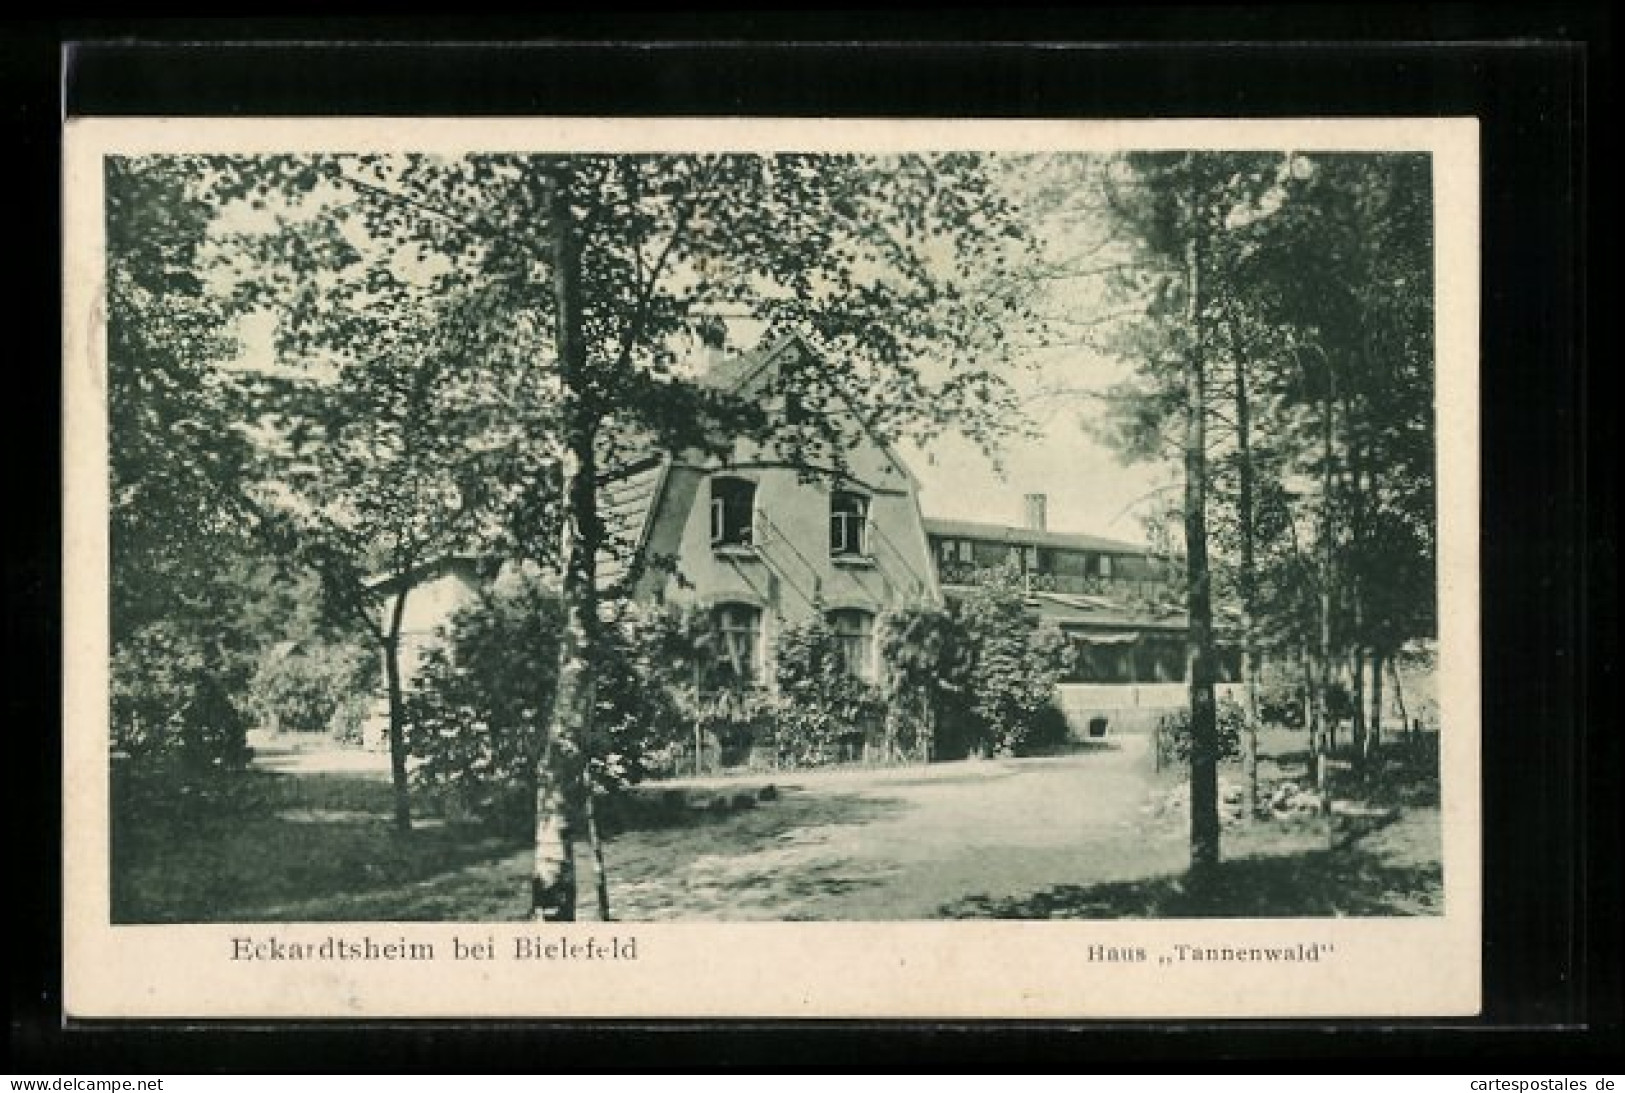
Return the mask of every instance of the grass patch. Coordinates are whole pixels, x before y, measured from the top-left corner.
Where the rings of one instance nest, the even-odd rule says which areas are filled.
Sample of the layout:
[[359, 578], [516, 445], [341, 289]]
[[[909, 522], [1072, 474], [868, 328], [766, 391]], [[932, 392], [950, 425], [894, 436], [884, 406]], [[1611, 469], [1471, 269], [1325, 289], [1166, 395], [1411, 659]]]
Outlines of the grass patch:
[[334, 775], [295, 776], [249, 771], [215, 773], [183, 780], [173, 772], [120, 773], [113, 784], [111, 917], [117, 923], [174, 923], [294, 917], [277, 909], [320, 899], [408, 885], [513, 852], [517, 842], [474, 827], [431, 821], [406, 834], [395, 831], [390, 820], [392, 799], [387, 782]]
[[[445, 821], [432, 813], [432, 802], [417, 802], [419, 826], [404, 834], [392, 829], [392, 787], [376, 779], [327, 774], [278, 774], [250, 770], [183, 776], [177, 771], [122, 772], [114, 782], [112, 840], [112, 916], [115, 923], [178, 923], [232, 921], [493, 921], [523, 919], [528, 912], [526, 879], [531, 855], [528, 835]], [[686, 898], [712, 908], [733, 901], [803, 900], [845, 890], [858, 881], [829, 869], [779, 877], [772, 869], [724, 865], [777, 845], [798, 827], [861, 823], [889, 813], [891, 805], [868, 796], [808, 794], [784, 789], [778, 799], [739, 811], [719, 812], [686, 808], [656, 792], [633, 795], [614, 811], [606, 847], [618, 917], [623, 905], [635, 916], [666, 912]], [[590, 854], [585, 844], [577, 847], [583, 917], [591, 917]], [[698, 864], [703, 884], [671, 884]]]

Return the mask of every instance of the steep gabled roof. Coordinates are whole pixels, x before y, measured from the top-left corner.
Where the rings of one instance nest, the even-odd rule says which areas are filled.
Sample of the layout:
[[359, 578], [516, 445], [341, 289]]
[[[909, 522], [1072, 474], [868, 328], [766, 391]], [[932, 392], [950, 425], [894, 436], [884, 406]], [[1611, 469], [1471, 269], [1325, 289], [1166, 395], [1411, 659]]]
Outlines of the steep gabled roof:
[[598, 559], [598, 572], [602, 585], [619, 584], [634, 574], [636, 561], [645, 544], [655, 509], [670, 461], [665, 453], [655, 453], [630, 462], [609, 472], [600, 480], [599, 499], [599, 515], [604, 528], [605, 542]]
[[[816, 361], [820, 356], [800, 334], [787, 334], [744, 353], [714, 361], [696, 378], [696, 382], [711, 389], [737, 395], [746, 394], [752, 383], [771, 368], [786, 353], [794, 349]], [[848, 409], [862, 431], [895, 467], [911, 488], [917, 491], [920, 487], [919, 481], [895, 448], [876, 433], [845, 394], [837, 389], [835, 395]]]
[[694, 382], [717, 391], [737, 394], [780, 352], [794, 344], [800, 344], [805, 352], [811, 353], [799, 337], [785, 336], [746, 352], [714, 360], [694, 377]]

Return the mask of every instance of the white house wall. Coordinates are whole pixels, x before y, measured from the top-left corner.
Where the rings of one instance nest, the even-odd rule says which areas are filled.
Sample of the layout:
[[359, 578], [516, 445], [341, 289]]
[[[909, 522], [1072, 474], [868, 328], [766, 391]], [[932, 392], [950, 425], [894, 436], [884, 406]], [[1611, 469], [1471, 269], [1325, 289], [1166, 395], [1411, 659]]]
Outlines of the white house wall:
[[[940, 601], [913, 496], [901, 474], [879, 489], [864, 481], [843, 484], [869, 496], [867, 559], [834, 559], [829, 551], [831, 486], [827, 480], [805, 482], [792, 468], [744, 463], [715, 468], [684, 465], [672, 468], [666, 498], [673, 503], [657, 515], [650, 552], [678, 558], [677, 572], [664, 576], [661, 591], [667, 602], [748, 603], [787, 621], [801, 621], [819, 610], [854, 608], [878, 614], [893, 604]], [[750, 549], [712, 548], [708, 484], [714, 472], [749, 480], [756, 485], [753, 543]]]
[[[413, 588], [407, 597], [401, 630], [400, 665], [403, 680], [409, 685], [421, 666], [424, 655], [433, 643], [438, 629], [449, 624], [457, 612], [476, 597], [479, 585], [472, 574], [455, 570], [442, 573], [424, 580]], [[391, 596], [381, 607], [381, 624], [387, 630], [395, 600]]]

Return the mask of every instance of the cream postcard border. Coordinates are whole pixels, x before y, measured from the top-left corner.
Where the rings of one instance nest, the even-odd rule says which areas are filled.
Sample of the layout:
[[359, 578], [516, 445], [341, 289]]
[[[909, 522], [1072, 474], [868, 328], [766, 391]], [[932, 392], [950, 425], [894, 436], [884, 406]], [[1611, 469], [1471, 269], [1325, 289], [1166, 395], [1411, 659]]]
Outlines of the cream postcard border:
[[[1474, 119], [1068, 121], [679, 119], [136, 119], [80, 118], [67, 122], [64, 143], [64, 758], [63, 815], [64, 1005], [70, 1018], [525, 1017], [1173, 1018], [1462, 1016], [1479, 1013], [1481, 990], [1480, 652], [1478, 504], [1479, 127]], [[1435, 166], [1440, 649], [1445, 915], [1436, 918], [747, 924], [325, 924], [117, 926], [109, 925], [108, 674], [108, 505], [102, 156], [148, 152], [215, 151], [559, 150], [650, 151], [824, 149], [874, 152], [956, 148], [988, 150], [1250, 149], [1429, 151]], [[233, 937], [319, 943], [324, 939], [427, 942], [437, 951], [431, 961], [232, 961]], [[513, 952], [514, 939], [635, 942], [636, 960], [452, 960], [452, 938]], [[1206, 945], [1324, 945], [1319, 961], [1285, 964], [1158, 961], [1177, 944]], [[1153, 959], [1133, 964], [1090, 962], [1089, 945], [1142, 946]]]

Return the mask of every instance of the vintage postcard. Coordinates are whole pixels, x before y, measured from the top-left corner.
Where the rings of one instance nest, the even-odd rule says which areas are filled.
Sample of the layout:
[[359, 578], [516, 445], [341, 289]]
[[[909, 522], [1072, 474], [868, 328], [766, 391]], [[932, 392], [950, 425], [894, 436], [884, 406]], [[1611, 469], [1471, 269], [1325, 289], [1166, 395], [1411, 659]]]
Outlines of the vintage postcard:
[[1473, 119], [1178, 121], [77, 118], [65, 132], [65, 1004], [69, 1018], [520, 1017], [1173, 1018], [1462, 1016], [1480, 1011], [1478, 492], [1478, 135]]

